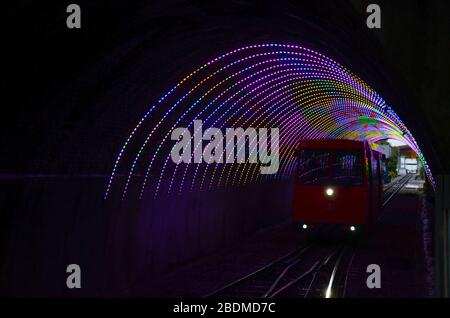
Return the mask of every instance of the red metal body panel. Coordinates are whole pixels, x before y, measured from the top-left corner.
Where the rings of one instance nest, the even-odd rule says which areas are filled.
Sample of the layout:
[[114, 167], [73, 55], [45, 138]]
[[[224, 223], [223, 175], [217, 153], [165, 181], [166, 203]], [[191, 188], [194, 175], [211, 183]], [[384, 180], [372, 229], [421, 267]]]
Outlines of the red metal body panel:
[[370, 221], [372, 223], [376, 222], [380, 216], [382, 200], [383, 182], [381, 170], [381, 166], [382, 154], [376, 151], [372, 151], [373, 159], [376, 164], [373, 170], [373, 175], [372, 179], [373, 185], [373, 196], [372, 213]]
[[[361, 154], [363, 166], [363, 182], [359, 185], [331, 185], [326, 184], [308, 185], [300, 184], [295, 180], [293, 221], [298, 222], [312, 224], [326, 223], [355, 225], [360, 224], [367, 224], [371, 223], [378, 218], [379, 208], [381, 201], [381, 169], [380, 164], [381, 154], [371, 150], [370, 146], [367, 142], [344, 140], [312, 140], [299, 143], [299, 150], [321, 150], [356, 151]], [[328, 188], [332, 188], [335, 192], [331, 197], [325, 193]], [[378, 165], [377, 169], [372, 168]], [[375, 177], [378, 181], [374, 182]]]
[[364, 224], [368, 223], [368, 214], [369, 216], [367, 197], [367, 189], [364, 187], [357, 187], [345, 189], [341, 188], [336, 189], [334, 197], [332, 198], [327, 197], [325, 193], [327, 186], [297, 186], [295, 190], [294, 212], [293, 219], [296, 222], [309, 223], [357, 224]]

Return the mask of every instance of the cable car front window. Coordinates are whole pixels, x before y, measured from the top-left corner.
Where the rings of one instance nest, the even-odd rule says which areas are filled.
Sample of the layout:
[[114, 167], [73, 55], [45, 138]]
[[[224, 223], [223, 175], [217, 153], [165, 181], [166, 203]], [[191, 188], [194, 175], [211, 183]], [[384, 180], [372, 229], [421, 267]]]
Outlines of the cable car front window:
[[357, 151], [321, 150], [304, 149], [299, 151], [297, 177], [298, 184], [305, 185], [330, 185], [359, 186], [363, 184], [363, 172], [362, 153]]
[[362, 157], [361, 152], [353, 151], [334, 151], [332, 158], [332, 180], [334, 184], [355, 186], [363, 184], [363, 172]]
[[298, 183], [306, 185], [317, 185], [324, 184], [329, 182], [329, 167], [330, 153], [329, 151], [315, 150], [300, 150], [299, 154], [298, 167]]

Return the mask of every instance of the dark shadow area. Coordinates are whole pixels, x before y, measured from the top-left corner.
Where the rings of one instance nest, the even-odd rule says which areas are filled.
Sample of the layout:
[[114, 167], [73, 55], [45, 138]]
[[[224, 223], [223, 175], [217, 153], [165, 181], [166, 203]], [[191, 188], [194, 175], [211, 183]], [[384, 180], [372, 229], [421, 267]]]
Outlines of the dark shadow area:
[[[4, 10], [6, 29], [1, 86], [2, 90], [3, 120], [0, 130], [0, 144], [3, 150], [0, 159], [0, 296], [127, 296], [127, 289], [144, 276], [147, 280], [172, 272], [191, 262], [248, 238], [257, 231], [282, 222], [291, 216], [292, 186], [289, 180], [254, 184], [228, 190], [193, 192], [152, 200], [151, 193], [142, 200], [103, 200], [104, 191], [116, 157], [127, 135], [155, 100], [196, 67], [222, 53], [248, 44], [273, 42], [299, 44], [318, 51], [338, 61], [372, 86], [391, 105], [414, 134], [433, 171], [441, 173], [450, 170], [447, 160], [450, 138], [446, 123], [449, 116], [446, 70], [450, 21], [445, 15], [450, 4], [438, 1], [392, 3], [380, 0], [383, 9], [383, 29], [379, 31], [366, 29], [364, 8], [353, 1], [179, 1], [77, 1], [82, 9], [82, 29], [69, 31], [65, 24], [67, 3], [21, 1]], [[66, 288], [66, 265], [78, 263], [83, 270], [83, 288], [78, 292]]]

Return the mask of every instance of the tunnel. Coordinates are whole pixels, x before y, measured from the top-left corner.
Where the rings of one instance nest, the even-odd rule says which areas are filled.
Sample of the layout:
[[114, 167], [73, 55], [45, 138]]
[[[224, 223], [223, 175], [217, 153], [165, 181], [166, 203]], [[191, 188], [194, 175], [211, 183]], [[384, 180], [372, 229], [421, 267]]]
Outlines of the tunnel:
[[[185, 178], [191, 168], [196, 170], [189, 181], [191, 191], [199, 183], [200, 188], [218, 186], [238, 185], [258, 179], [258, 169], [247, 167], [222, 167], [218, 173], [216, 168], [211, 168], [211, 176], [207, 177], [209, 166], [201, 167], [202, 160], [182, 160], [186, 163], [199, 163], [194, 169], [187, 164], [182, 173], [177, 177], [178, 165], [169, 168], [170, 153], [164, 153], [164, 147], [177, 127], [193, 128], [195, 119], [204, 118], [202, 124], [210, 123], [211, 127], [279, 127], [284, 138], [280, 139], [279, 169], [287, 175], [291, 175], [294, 163], [293, 156], [296, 145], [303, 139], [339, 138], [344, 139], [365, 139], [373, 142], [385, 139], [392, 139], [405, 142], [415, 151], [425, 167], [427, 176], [434, 187], [434, 180], [424, 157], [413, 136], [392, 108], [366, 84], [332, 60], [321, 54], [295, 45], [277, 44], [263, 44], [244, 47], [224, 54], [206, 63], [181, 80], [154, 105], [146, 113], [130, 133], [117, 157], [105, 196], [107, 200], [117, 170], [132, 143], [138, 143], [122, 192], [122, 199], [126, 196], [133, 175], [138, 168], [140, 156], [149, 158], [140, 187], [139, 198], [144, 194], [148, 179], [155, 179], [155, 186], [151, 191], [156, 197], [160, 191], [171, 192], [172, 188], [180, 192], [184, 191]], [[199, 133], [202, 138], [190, 146], [188, 156], [193, 157], [198, 148], [203, 153], [203, 131], [197, 126], [191, 135]], [[246, 150], [243, 143], [232, 153], [227, 152], [224, 159], [214, 160], [217, 164], [235, 162], [228, 157], [237, 157]], [[248, 154], [256, 153], [256, 135], [251, 133], [248, 137]], [[165, 171], [171, 169], [167, 171], [169, 183], [166, 190], [161, 189]], [[159, 176], [149, 178], [154, 166], [158, 166]], [[141, 141], [134, 141], [141, 130], [145, 130]], [[152, 116], [160, 107], [164, 113], [159, 116]], [[154, 117], [155, 124], [147, 124], [147, 117]], [[160, 105], [170, 98], [174, 99], [166, 106]], [[235, 141], [226, 139], [226, 147]], [[176, 90], [182, 90], [175, 98]], [[197, 76], [199, 80], [190, 80]], [[160, 127], [169, 127], [167, 131]], [[151, 147], [153, 135], [155, 140]], [[183, 91], [181, 86], [187, 86]]]
[[[5, 78], [11, 87], [5, 94], [10, 103], [3, 130], [3, 146], [9, 152], [1, 158], [2, 255], [2, 295], [24, 297], [150, 297], [154, 281], [242, 242], [290, 220], [292, 212], [299, 142], [320, 139], [384, 142], [394, 139], [410, 148], [424, 169], [426, 194], [417, 203], [431, 211], [435, 232], [429, 251], [435, 253], [435, 274], [432, 295], [448, 297], [448, 164], [449, 134], [445, 127], [449, 114], [446, 104], [448, 79], [438, 71], [449, 66], [445, 50], [429, 53], [428, 46], [442, 47], [450, 26], [437, 3], [401, 5], [379, 0], [385, 26], [378, 30], [365, 27], [367, 1], [261, 1], [196, 2], [172, 1], [127, 4], [102, 1], [78, 1], [83, 13], [83, 28], [76, 30], [64, 29], [66, 4], [27, 4], [10, 10], [11, 34], [6, 36], [8, 61]], [[66, 288], [66, 264], [79, 264], [83, 272], [83, 288], [75, 291]], [[413, 16], [418, 11], [424, 12], [423, 21], [441, 20], [435, 28], [431, 22], [425, 29]], [[416, 30], [420, 38], [412, 36], [410, 30]]]

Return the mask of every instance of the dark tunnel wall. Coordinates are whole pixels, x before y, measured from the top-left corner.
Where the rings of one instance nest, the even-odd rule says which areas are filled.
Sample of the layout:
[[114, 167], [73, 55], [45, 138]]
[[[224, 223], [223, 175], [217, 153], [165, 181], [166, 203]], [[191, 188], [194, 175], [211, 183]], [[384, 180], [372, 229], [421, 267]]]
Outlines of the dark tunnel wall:
[[[74, 179], [62, 178], [45, 178], [41, 180], [19, 181], [15, 180], [3, 181], [0, 189], [9, 199], [2, 199], [2, 206], [8, 208], [8, 201], [15, 200], [19, 201], [10, 225], [10, 234], [2, 249], [2, 259], [0, 295], [19, 296], [126, 296], [127, 289], [142, 281], [151, 282], [159, 278], [160, 274], [169, 272], [197, 258], [213, 252], [222, 247], [233, 244], [260, 229], [287, 219], [290, 215], [292, 188], [290, 181], [280, 182], [205, 193], [187, 193], [173, 197], [166, 197], [155, 200], [147, 198], [142, 202], [119, 205], [105, 203], [100, 196], [96, 197], [86, 194], [101, 192], [105, 181], [101, 178]], [[82, 272], [82, 288], [77, 291], [66, 289], [66, 266], [73, 263], [80, 265]]]
[[[276, 41], [303, 45], [321, 52], [340, 62], [373, 86], [392, 106], [415, 134], [426, 155], [441, 151], [430, 140], [429, 123], [422, 124], [422, 116], [414, 115], [421, 104], [412, 103], [401, 86], [403, 74], [391, 66], [396, 63], [388, 58], [372, 33], [367, 30], [357, 10], [347, 1], [231, 1], [223, 2], [203, 1], [125, 2], [114, 4], [108, 1], [78, 1], [83, 11], [83, 28], [76, 33], [65, 29], [65, 2], [54, 6], [25, 1], [8, 11], [7, 65], [1, 87], [7, 88], [4, 99], [10, 101], [7, 119], [2, 126], [1, 145], [9, 153], [0, 156], [1, 182], [0, 206], [2, 213], [2, 293], [18, 295], [74, 295], [65, 288], [65, 266], [71, 262], [81, 264], [86, 285], [80, 293], [84, 295], [101, 295], [118, 293], [142, 275], [156, 276], [188, 261], [244, 238], [258, 229], [288, 218], [290, 211], [290, 182], [255, 184], [227, 191], [189, 193], [153, 201], [148, 198], [138, 202], [102, 201], [104, 189], [116, 155], [127, 134], [152, 102], [196, 66], [221, 53], [246, 44]], [[438, 161], [428, 157], [432, 164]], [[53, 174], [46, 177], [37, 174]]]
[[[450, 115], [448, 82], [448, 73], [450, 69], [450, 61], [448, 57], [450, 53], [450, 42], [447, 37], [450, 32], [450, 21], [448, 17], [450, 6], [449, 1], [393, 1], [381, 0], [376, 2], [382, 7], [382, 28], [372, 33], [383, 48], [382, 53], [386, 60], [390, 62], [389, 69], [400, 75], [399, 82], [408, 94], [408, 103], [411, 107], [405, 109], [401, 117], [415, 126], [421, 126], [423, 131], [430, 136], [420, 144], [427, 145], [429, 156], [433, 158], [435, 174], [450, 172], [450, 160], [448, 160], [450, 148], [450, 130], [446, 128], [448, 119]], [[354, 0], [353, 3], [358, 12], [363, 13], [366, 7], [372, 1], [364, 1]]]
[[[449, 82], [447, 76], [450, 66], [448, 56], [450, 52], [450, 43], [447, 38], [450, 31], [450, 21], [447, 17], [447, 13], [450, 9], [450, 2], [436, 0], [424, 2], [419, 0], [411, 1], [395, 1], [382, 0], [375, 2], [381, 7], [382, 17], [382, 29], [374, 29], [367, 33], [368, 40], [374, 42], [369, 50], [375, 55], [368, 54], [365, 58], [368, 66], [376, 67], [382, 75], [381, 82], [371, 77], [370, 84], [391, 103], [401, 118], [416, 135], [418, 142], [425, 153], [435, 175], [448, 173], [450, 169], [449, 153], [450, 145], [450, 132], [446, 127], [446, 120], [450, 115], [450, 107], [448, 107], [449, 93], [446, 88]], [[367, 14], [366, 7], [374, 1], [350, 0], [358, 15], [364, 20]]]

